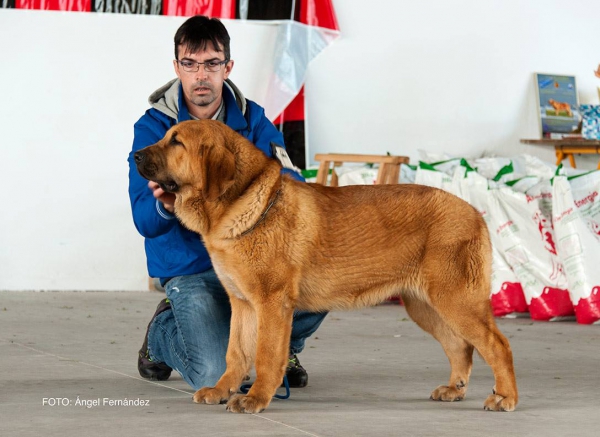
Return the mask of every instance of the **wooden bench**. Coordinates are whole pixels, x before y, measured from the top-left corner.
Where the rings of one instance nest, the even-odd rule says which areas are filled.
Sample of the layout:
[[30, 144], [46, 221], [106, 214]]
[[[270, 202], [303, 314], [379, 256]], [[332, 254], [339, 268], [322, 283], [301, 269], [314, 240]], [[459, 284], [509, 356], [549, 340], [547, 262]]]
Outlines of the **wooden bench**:
[[369, 155], [357, 154], [317, 154], [314, 159], [320, 163], [317, 175], [316, 182], [324, 185], [328, 185], [328, 176], [331, 169], [332, 171], [329, 186], [338, 186], [338, 176], [335, 171], [335, 167], [343, 165], [345, 163], [368, 163], [379, 164], [378, 175], [375, 184], [394, 184], [398, 183], [400, 172], [400, 164], [409, 164], [409, 158], [404, 156]]

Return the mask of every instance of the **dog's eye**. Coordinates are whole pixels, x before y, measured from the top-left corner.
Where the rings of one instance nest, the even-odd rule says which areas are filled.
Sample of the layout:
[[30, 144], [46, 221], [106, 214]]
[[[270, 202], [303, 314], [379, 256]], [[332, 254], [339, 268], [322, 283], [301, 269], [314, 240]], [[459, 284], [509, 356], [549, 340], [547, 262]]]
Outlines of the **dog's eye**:
[[183, 145], [178, 141], [176, 134], [174, 134], [171, 138], [169, 142], [169, 145], [175, 146], [179, 145]]

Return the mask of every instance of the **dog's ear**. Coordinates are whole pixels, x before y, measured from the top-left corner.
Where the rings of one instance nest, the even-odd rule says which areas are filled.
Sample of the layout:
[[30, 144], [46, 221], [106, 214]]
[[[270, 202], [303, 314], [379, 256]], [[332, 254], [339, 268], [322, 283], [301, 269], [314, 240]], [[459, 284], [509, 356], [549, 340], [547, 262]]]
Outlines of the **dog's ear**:
[[208, 201], [214, 201], [226, 192], [234, 182], [235, 166], [235, 155], [223, 146], [211, 145], [213, 146], [204, 146], [201, 158], [202, 178], [202, 193], [204, 198]]

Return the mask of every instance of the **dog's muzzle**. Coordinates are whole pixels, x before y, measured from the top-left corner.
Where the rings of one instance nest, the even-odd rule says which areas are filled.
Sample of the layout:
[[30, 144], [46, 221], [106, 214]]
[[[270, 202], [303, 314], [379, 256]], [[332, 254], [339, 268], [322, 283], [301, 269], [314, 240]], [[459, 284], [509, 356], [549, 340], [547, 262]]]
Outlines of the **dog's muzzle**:
[[145, 159], [145, 155], [143, 152], [139, 151], [134, 153], [134, 158], [136, 165], [138, 165], [142, 163]]
[[134, 160], [136, 164], [137, 169], [141, 176], [152, 181], [157, 171], [157, 166], [149, 160], [146, 153], [142, 151], [134, 152]]
[[178, 184], [171, 179], [164, 179], [157, 177], [158, 169], [156, 163], [149, 159], [146, 153], [142, 151], [134, 152], [134, 160], [139, 174], [146, 179], [156, 181], [164, 191], [175, 193], [179, 188]]

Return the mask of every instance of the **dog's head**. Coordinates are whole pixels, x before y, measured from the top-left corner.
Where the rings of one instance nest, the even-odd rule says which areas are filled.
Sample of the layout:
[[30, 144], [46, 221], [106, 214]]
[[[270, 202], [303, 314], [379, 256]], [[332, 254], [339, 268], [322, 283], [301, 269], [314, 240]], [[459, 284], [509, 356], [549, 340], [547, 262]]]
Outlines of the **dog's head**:
[[194, 188], [202, 193], [205, 200], [213, 201], [222, 196], [234, 182], [235, 172], [235, 158], [233, 152], [225, 146], [236, 139], [237, 134], [225, 125], [219, 122], [211, 120], [198, 120], [181, 122], [170, 129], [162, 140], [135, 153], [134, 157], [138, 172], [144, 178], [157, 182], [163, 190], [177, 194], [188, 188]]

